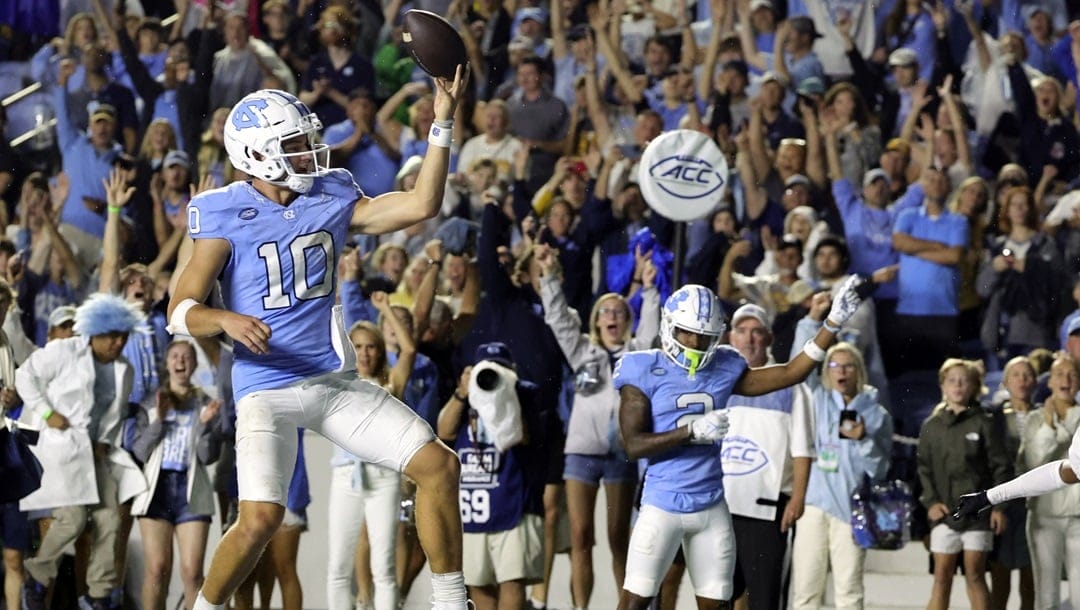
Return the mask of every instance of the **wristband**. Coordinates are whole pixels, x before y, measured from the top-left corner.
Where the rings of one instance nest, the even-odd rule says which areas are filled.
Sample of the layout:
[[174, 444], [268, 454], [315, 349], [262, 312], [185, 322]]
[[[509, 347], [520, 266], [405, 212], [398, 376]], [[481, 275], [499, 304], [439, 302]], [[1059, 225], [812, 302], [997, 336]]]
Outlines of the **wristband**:
[[452, 143], [452, 120], [449, 127], [439, 126], [437, 122], [433, 123], [430, 129], [428, 139], [429, 144], [435, 146], [445, 148], [449, 148]]
[[832, 323], [830, 319], [826, 318], [823, 322], [823, 327], [828, 331], [835, 335], [838, 335], [841, 329], [841, 325]]
[[819, 363], [824, 361], [826, 354], [825, 350], [816, 344], [813, 340], [807, 341], [802, 350], [804, 354], [814, 361]]
[[455, 390], [453, 394], [453, 398], [458, 401], [463, 403], [467, 402], [467, 395], [466, 397], [462, 397], [458, 395], [457, 391]]
[[119, 213], [122, 211], [122, 207], [118, 206], [108, 205], [107, 208], [108, 212], [112, 212]]
[[41, 416], [43, 420], [47, 421], [51, 416], [54, 413], [53, 409], [47, 407], [41, 412]]
[[195, 306], [201, 304], [192, 298], [188, 298], [180, 302], [174, 310], [169, 320], [169, 323], [166, 329], [169, 333], [174, 335], [181, 334], [190, 336], [190, 332], [186, 323], [186, 317], [189, 311]]

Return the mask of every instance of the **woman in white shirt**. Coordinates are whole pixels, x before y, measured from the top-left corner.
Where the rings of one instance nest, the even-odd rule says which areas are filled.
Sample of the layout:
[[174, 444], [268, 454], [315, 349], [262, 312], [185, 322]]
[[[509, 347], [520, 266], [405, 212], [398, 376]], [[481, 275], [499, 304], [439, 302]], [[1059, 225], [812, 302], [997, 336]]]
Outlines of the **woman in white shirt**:
[[[401, 477], [397, 472], [364, 462], [340, 449], [336, 449], [331, 462], [333, 469], [330, 489], [328, 525], [327, 601], [330, 610], [353, 610], [356, 599], [353, 589], [355, 553], [362, 528], [366, 521], [370, 547], [370, 562], [374, 591], [374, 609], [379, 610], [397, 610], [399, 594], [396, 578], [395, 552], [401, 496]], [[385, 340], [378, 326], [366, 321], [358, 322], [350, 328], [349, 337], [356, 354], [357, 373], [361, 378], [387, 390], [395, 398], [402, 399], [416, 357], [416, 345], [409, 331], [392, 310], [386, 292], [373, 292], [370, 300], [379, 312], [381, 321], [395, 332], [399, 347], [398, 358], [393, 368], [389, 368]]]

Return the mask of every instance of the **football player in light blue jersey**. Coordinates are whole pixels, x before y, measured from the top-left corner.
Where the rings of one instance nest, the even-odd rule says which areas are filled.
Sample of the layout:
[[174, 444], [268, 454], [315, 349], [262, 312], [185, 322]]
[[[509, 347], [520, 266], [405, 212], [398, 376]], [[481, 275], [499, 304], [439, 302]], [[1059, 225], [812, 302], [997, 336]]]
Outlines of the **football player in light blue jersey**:
[[[461, 66], [454, 80], [435, 79], [435, 120], [429, 135], [430, 144], [414, 190], [366, 197], [347, 170], [327, 168], [328, 148], [314, 140], [322, 122], [291, 93], [262, 89], [243, 98], [231, 110], [225, 125], [225, 146], [232, 164], [253, 178], [196, 196], [188, 206], [189, 234], [193, 241], [192, 253], [177, 282], [168, 310], [171, 332], [203, 337], [224, 333], [234, 340], [233, 381], [237, 412], [236, 434], [239, 517], [219, 543], [194, 609], [220, 609], [249, 572], [283, 519], [288, 485], [297, 450], [297, 426], [314, 430], [364, 461], [403, 472], [417, 482], [416, 510], [418, 535], [432, 568], [435, 610], [464, 610], [466, 603], [461, 554], [462, 529], [458, 507], [459, 462], [454, 452], [436, 440], [429, 425], [379, 386], [359, 379], [339, 309], [334, 308], [337, 262], [349, 232], [388, 233], [434, 216], [441, 205], [448, 167], [453, 114], [467, 83]], [[220, 280], [223, 309], [205, 304], [212, 287]]]
[[617, 363], [613, 381], [620, 394], [620, 430], [630, 458], [648, 458], [640, 510], [630, 541], [625, 580], [618, 610], [642, 610], [648, 607], [681, 544], [700, 608], [731, 608], [735, 547], [730, 514], [724, 500], [720, 442], [729, 427], [725, 405], [730, 394], [761, 395], [802, 381], [824, 358], [826, 349], [862, 300], [855, 290], [862, 280], [852, 275], [837, 291], [827, 322], [799, 355], [786, 364], [752, 369], [734, 348], [719, 343], [725, 330], [720, 302], [710, 290], [698, 285], [686, 285], [672, 294], [663, 307], [660, 333], [662, 348], [628, 353]]

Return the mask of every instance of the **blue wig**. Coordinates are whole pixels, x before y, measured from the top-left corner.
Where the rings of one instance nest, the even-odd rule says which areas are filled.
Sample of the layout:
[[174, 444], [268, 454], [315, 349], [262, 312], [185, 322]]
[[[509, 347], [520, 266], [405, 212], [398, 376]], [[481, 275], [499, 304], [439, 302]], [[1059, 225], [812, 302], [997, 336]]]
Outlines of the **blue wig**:
[[103, 293], [96, 293], [91, 295], [76, 309], [73, 330], [80, 335], [90, 337], [115, 332], [130, 333], [134, 332], [143, 333], [149, 332], [146, 323], [146, 317], [137, 303], [129, 303], [119, 296]]

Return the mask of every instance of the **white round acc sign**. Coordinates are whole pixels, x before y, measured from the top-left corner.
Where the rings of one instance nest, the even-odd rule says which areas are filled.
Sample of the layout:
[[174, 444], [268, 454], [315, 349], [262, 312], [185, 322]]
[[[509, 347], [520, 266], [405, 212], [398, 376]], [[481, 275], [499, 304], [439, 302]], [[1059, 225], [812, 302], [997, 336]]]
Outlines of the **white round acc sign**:
[[724, 155], [713, 141], [698, 131], [680, 129], [664, 133], [650, 142], [644, 151], [638, 167], [638, 180], [644, 199], [653, 210], [674, 221], [691, 221], [704, 217], [718, 207], [723, 199], [728, 173], [728, 166]]

